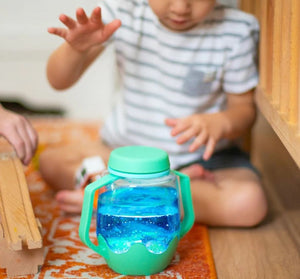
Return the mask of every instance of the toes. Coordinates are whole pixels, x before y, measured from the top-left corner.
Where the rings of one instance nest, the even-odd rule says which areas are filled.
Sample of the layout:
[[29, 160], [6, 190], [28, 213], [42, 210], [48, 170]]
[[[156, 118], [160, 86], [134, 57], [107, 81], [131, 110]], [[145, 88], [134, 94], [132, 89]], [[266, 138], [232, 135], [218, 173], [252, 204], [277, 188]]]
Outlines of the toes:
[[64, 190], [60, 191], [56, 194], [55, 198], [58, 203], [59, 208], [64, 211], [68, 213], [80, 213], [82, 208], [83, 198], [84, 194], [81, 188], [77, 190]]
[[192, 165], [191, 165], [182, 169], [181, 168], [181, 172], [187, 175], [192, 179], [193, 178], [203, 178], [204, 173], [205, 171], [203, 167], [198, 164], [194, 164]]

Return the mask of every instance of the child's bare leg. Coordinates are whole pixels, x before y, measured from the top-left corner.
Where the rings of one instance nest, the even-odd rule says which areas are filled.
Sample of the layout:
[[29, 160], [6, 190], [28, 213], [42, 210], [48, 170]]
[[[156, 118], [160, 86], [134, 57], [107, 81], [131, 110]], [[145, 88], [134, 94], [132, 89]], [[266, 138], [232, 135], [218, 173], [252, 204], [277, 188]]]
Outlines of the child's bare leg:
[[40, 168], [40, 172], [45, 182], [56, 191], [58, 191], [55, 197], [61, 210], [70, 213], [80, 213], [81, 211], [83, 200], [83, 189], [74, 189], [75, 183], [75, 173], [85, 158], [93, 156], [100, 156], [107, 165], [107, 163], [111, 149], [105, 145], [97, 141], [98, 142], [89, 142], [72, 144], [50, 148], [44, 151], [40, 156], [39, 162]]
[[45, 182], [52, 187], [56, 191], [64, 189], [74, 189], [75, 183], [75, 175], [76, 171], [79, 167], [84, 159], [91, 156], [100, 156], [106, 164], [107, 163], [111, 149], [99, 141], [95, 142], [76, 143], [63, 146], [59, 146], [47, 149], [40, 155], [39, 162], [39, 166], [40, 172]]
[[197, 179], [191, 179], [191, 184], [196, 221], [202, 223], [215, 226], [229, 226], [246, 227], [253, 226], [262, 221], [266, 214], [267, 210], [267, 204], [265, 196], [260, 184], [259, 179], [255, 173], [248, 169], [244, 168], [235, 168], [231, 169], [225, 169], [214, 171], [214, 181], [196, 178]]

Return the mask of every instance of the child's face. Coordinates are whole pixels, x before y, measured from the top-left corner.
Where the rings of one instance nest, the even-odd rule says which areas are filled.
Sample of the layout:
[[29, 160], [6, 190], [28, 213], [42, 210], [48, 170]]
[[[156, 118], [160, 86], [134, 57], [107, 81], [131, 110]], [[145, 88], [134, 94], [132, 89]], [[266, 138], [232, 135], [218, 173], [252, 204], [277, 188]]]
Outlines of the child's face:
[[196, 25], [205, 19], [205, 18], [210, 12], [213, 8], [217, 0], [148, 0], [149, 5], [160, 21], [163, 25], [172, 30], [177, 31], [184, 31], [189, 29]]

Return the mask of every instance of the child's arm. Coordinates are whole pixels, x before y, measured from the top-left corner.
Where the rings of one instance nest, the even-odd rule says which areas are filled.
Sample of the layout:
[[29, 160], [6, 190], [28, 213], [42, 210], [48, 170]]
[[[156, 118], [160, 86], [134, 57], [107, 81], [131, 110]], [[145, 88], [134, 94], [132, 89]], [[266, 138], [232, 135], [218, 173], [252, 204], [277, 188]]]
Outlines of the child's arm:
[[13, 146], [18, 156], [24, 164], [28, 164], [33, 156], [36, 150], [38, 142], [38, 137], [36, 132], [28, 120], [24, 117], [16, 113], [10, 111], [4, 108], [0, 104], [0, 135], [6, 138]]
[[60, 21], [68, 28], [49, 28], [48, 32], [66, 40], [58, 49], [53, 52], [48, 61], [47, 70], [47, 76], [50, 83], [55, 89], [66, 89], [76, 82], [87, 68], [102, 51], [104, 48], [103, 43], [107, 41], [114, 32], [119, 28], [121, 24], [120, 20], [115, 20], [106, 25], [102, 22], [101, 15], [101, 11], [100, 7], [96, 7], [92, 12], [91, 16], [87, 17], [86, 13], [82, 8], [78, 8], [76, 12], [76, 20], [73, 19], [63, 14], [59, 17]]
[[256, 109], [254, 101], [254, 92], [252, 90], [242, 94], [227, 94], [227, 109], [218, 113], [206, 114], [196, 114], [185, 118], [177, 119], [166, 119], [166, 124], [172, 128], [171, 133], [172, 136], [178, 136], [177, 141], [178, 144], [182, 144], [193, 138], [194, 139], [189, 149], [191, 153], [203, 145], [206, 145], [205, 151], [203, 157], [206, 161], [210, 158], [218, 141], [223, 138], [232, 139], [237, 138], [244, 134], [254, 123], [256, 116]]

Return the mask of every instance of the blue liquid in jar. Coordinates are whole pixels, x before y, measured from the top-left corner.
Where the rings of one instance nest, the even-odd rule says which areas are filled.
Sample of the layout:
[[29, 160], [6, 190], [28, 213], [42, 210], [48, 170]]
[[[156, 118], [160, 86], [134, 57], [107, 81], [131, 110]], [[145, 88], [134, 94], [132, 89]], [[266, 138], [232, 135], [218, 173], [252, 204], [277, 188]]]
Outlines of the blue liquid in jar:
[[169, 187], [130, 187], [128, 188], [120, 188], [100, 194], [98, 202], [97, 217], [97, 237], [100, 233], [107, 242], [110, 249], [116, 253], [122, 253], [127, 252], [132, 245], [138, 243], [142, 244], [151, 252], [157, 254], [163, 253], [168, 247], [169, 243], [173, 240], [176, 235], [179, 239], [180, 215], [178, 203], [178, 195], [176, 189]]

